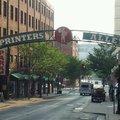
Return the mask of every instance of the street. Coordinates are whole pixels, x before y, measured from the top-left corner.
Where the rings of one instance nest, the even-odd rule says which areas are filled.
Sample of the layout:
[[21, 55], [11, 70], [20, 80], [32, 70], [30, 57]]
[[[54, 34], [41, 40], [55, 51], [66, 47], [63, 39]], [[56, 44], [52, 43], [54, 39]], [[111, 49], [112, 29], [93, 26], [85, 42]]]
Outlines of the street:
[[59, 96], [55, 98], [47, 99], [49, 100], [38, 103], [28, 105], [19, 107], [10, 108], [6, 110], [1, 110], [0, 113], [0, 120], [79, 120], [77, 119], [84, 120], [96, 120], [100, 119], [101, 120], [105, 120], [105, 116], [103, 115], [88, 113], [82, 112], [83, 109], [91, 102], [90, 100], [90, 96], [80, 96], [78, 92], [78, 90], [76, 90], [71, 92], [68, 94], [64, 94], [66, 95]]

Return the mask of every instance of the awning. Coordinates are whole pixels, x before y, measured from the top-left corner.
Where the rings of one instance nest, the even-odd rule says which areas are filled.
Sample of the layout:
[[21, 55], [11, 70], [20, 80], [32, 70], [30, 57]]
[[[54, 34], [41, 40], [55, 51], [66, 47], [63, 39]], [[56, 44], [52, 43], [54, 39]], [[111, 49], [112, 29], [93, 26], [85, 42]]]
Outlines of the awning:
[[31, 76], [26, 74], [22, 75], [24, 76], [24, 80], [30, 80], [31, 78]]
[[48, 80], [51, 81], [55, 81], [55, 78], [43, 76], [43, 80], [48, 81]]
[[48, 81], [48, 77], [43, 76], [43, 80]]
[[10, 75], [19, 80], [36, 80], [40, 77], [38, 75], [32, 74], [31, 75], [18, 73], [13, 73]]
[[36, 80], [40, 77], [37, 75], [33, 74], [29, 75], [25, 74], [23, 75], [25, 80]]
[[32, 74], [33, 79], [36, 80], [40, 78], [40, 76], [34, 74], [33, 76]]
[[16, 78], [17, 79], [21, 79], [19, 80], [24, 79], [24, 76], [22, 74], [18, 73], [13, 73], [10, 75]]

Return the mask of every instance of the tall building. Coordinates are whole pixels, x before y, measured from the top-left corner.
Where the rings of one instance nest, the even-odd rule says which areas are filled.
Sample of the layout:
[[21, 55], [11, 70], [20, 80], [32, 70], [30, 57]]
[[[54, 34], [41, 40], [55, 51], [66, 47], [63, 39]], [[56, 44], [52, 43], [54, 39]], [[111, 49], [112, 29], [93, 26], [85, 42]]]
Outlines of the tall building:
[[115, 16], [114, 29], [114, 33], [118, 35], [120, 35], [120, 0], [115, 0]]
[[[119, 35], [120, 35], [120, 0], [115, 0], [115, 14], [114, 27], [114, 34]], [[119, 50], [120, 52], [120, 47], [119, 46], [115, 48], [117, 49], [114, 51], [114, 54], [118, 54]]]
[[66, 44], [62, 44], [58, 42], [57, 43], [56, 41], [54, 46], [58, 48], [60, 51], [69, 56], [72, 56], [78, 58], [79, 55], [78, 50], [78, 43], [74, 41], [71, 41]]
[[[18, 34], [22, 32], [36, 31], [45, 30], [49, 30], [54, 29], [54, 9], [52, 5], [46, 0], [0, 0], [0, 39], [3, 37], [14, 34]], [[8, 60], [10, 57], [10, 63], [9, 65], [8, 64], [6, 61], [3, 61], [2, 54], [4, 53], [4, 49], [0, 49], [0, 91], [4, 90], [5, 92], [7, 89], [7, 82], [10, 80], [7, 80], [6, 75], [7, 74], [1, 74], [3, 69], [3, 62], [5, 62], [7, 63], [6, 66], [9, 66], [10, 65], [10, 66], [6, 73], [8, 72], [9, 73], [13, 71], [17, 70], [18, 57], [18, 51], [17, 46], [13, 46], [15, 47], [9, 47], [9, 52], [10, 54], [8, 59], [8, 57], [3, 60]]]
[[[45, 30], [54, 29], [54, 10], [51, 4], [46, 0], [0, 0], [0, 37], [2, 37], [13, 34], [17, 34], [22, 32], [33, 31]], [[16, 47], [11, 47], [10, 50], [10, 71], [14, 71], [12, 70], [17, 68], [14, 67], [16, 67], [17, 51]]]

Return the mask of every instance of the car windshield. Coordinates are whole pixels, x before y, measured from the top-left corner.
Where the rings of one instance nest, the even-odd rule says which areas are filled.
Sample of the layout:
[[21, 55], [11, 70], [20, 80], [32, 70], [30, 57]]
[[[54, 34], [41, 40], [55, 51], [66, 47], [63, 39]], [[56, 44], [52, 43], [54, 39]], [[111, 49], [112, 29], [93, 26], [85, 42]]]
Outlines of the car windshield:
[[81, 85], [81, 87], [85, 88], [89, 87], [89, 85]]

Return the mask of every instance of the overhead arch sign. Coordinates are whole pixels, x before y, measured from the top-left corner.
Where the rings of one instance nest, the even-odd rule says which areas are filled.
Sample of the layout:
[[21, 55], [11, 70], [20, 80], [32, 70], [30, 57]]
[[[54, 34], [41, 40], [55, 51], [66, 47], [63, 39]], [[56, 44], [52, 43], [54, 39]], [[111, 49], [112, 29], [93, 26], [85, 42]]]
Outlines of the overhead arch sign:
[[[72, 34], [72, 30], [70, 30], [66, 27], [60, 27], [56, 30], [50, 30], [36, 31], [20, 33], [13, 35], [11, 35], [3, 37], [0, 38], [0, 49], [3, 48], [12, 46], [22, 44], [37, 42], [41, 42], [50, 41], [48, 40], [53, 41], [57, 41], [61, 43], [62, 44], [66, 44], [71, 41], [74, 40]], [[118, 35], [104, 34], [96, 32], [87, 32], [89, 31], [85, 32], [80, 30], [75, 30], [78, 31], [82, 32], [83, 40], [98, 41], [109, 43], [115, 44], [116, 45], [120, 45], [120, 36]], [[81, 39], [76, 39], [76, 41], [78, 41]], [[52, 33], [56, 32], [55, 33], [55, 34]], [[50, 35], [50, 37], [47, 36]], [[74, 29], [73, 31], [75, 31]]]
[[108, 43], [111, 43], [116, 45], [120, 45], [120, 36], [118, 35], [109, 35], [105, 34], [95, 33], [94, 33], [87, 32], [83, 33], [83, 39], [89, 40], [100, 41]]
[[40, 42], [45, 41], [45, 33], [43, 30], [42, 32], [38, 31], [33, 31], [35, 32], [30, 32], [20, 33], [15, 35], [11, 35], [4, 37], [0, 38], [0, 48], [2, 48], [15, 45], [28, 43], [37, 42], [38, 40], [38, 42], [42, 41]]

